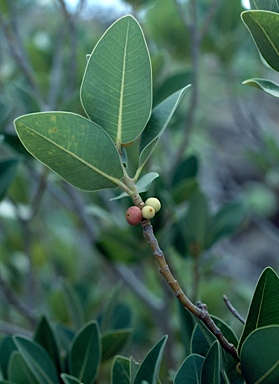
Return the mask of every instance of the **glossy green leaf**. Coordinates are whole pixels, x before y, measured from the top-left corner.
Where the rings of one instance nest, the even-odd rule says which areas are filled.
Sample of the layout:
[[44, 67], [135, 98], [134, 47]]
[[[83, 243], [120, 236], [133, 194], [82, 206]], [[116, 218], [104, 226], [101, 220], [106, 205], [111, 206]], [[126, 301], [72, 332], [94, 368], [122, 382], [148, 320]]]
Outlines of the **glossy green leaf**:
[[37, 379], [32, 371], [28, 366], [26, 362], [23, 358], [20, 353], [16, 351], [12, 353], [8, 368], [8, 379], [18, 384], [39, 384], [42, 382], [41, 381]]
[[240, 340], [239, 344], [238, 349], [241, 353], [242, 344], [252, 331], [258, 328], [269, 325], [279, 324], [279, 308], [278, 304], [279, 300], [279, 280], [278, 276], [272, 268], [268, 267], [263, 271], [260, 277], [256, 286], [255, 290], [249, 309], [248, 314], [244, 328]]
[[140, 147], [139, 166], [139, 170], [143, 167], [153, 151], [160, 137], [164, 131], [172, 117], [186, 91], [190, 87], [189, 85], [176, 92], [170, 96], [157, 106], [153, 111], [150, 119], [141, 136]]
[[276, 97], [279, 97], [279, 85], [276, 83], [272, 81], [264, 79], [260, 79], [254, 78], [253, 79], [249, 79], [243, 82], [243, 84], [252, 86], [259, 89], [264, 91], [269, 94]]
[[7, 380], [1, 380], [0, 378], [0, 384], [19, 384], [14, 382], [13, 381]]
[[107, 188], [116, 188], [120, 179], [124, 176], [120, 158], [113, 142], [103, 129], [96, 124], [85, 118], [76, 114], [64, 112], [47, 112], [21, 116], [15, 120], [15, 128], [20, 139], [27, 150], [35, 157], [71, 184], [80, 189], [88, 191], [94, 191]]
[[100, 125], [111, 137], [117, 146], [133, 142], [140, 134], [144, 128], [150, 116], [152, 101], [152, 84], [151, 67], [149, 54], [142, 30], [138, 23], [132, 16], [128, 15], [119, 19], [109, 28], [101, 38], [94, 49], [87, 64], [81, 88], [81, 98], [82, 104], [89, 118]]
[[246, 25], [250, 32], [259, 50], [263, 57], [270, 66], [277, 71], [279, 71], [279, 14], [274, 12], [255, 10], [250, 11], [246, 11], [242, 13], [242, 20]]
[[0, 200], [4, 197], [10, 185], [13, 181], [15, 177], [17, 168], [19, 161], [19, 159], [14, 158], [10, 159], [0, 160]]
[[61, 379], [62, 379], [64, 384], [82, 384], [82, 382], [78, 379], [68, 374], [63, 373], [63, 374], [60, 375]]
[[97, 376], [101, 359], [101, 349], [100, 334], [99, 327], [96, 321], [91, 321], [83, 326], [77, 333], [74, 338], [72, 342], [70, 350], [68, 355], [68, 359], [69, 373], [73, 376], [77, 378], [85, 384], [93, 384]]
[[150, 384], [156, 384], [159, 372], [162, 357], [167, 338], [167, 336], [164, 336], [148, 353], [140, 365], [133, 382], [133, 384], [141, 384], [145, 380]]
[[172, 186], [176, 186], [178, 185], [186, 179], [192, 179], [196, 177], [198, 173], [199, 163], [198, 164], [198, 159], [196, 156], [192, 155], [183, 160], [176, 168], [173, 175], [172, 180]]
[[190, 354], [184, 361], [179, 368], [175, 376], [174, 380], [174, 384], [200, 384], [201, 372], [202, 366], [205, 358], [197, 354]]
[[201, 384], [220, 384], [221, 382], [221, 371], [220, 373], [221, 365], [221, 356], [220, 345], [218, 341], [217, 340], [211, 345], [210, 349], [205, 357], [202, 367], [201, 376]]
[[114, 360], [112, 365], [111, 384], [131, 384], [130, 369], [130, 359], [120, 356], [116, 356]]
[[63, 296], [65, 300], [66, 306], [72, 323], [75, 329], [79, 329], [84, 323], [85, 321], [84, 317], [84, 313], [82, 305], [76, 293], [69, 283], [65, 280], [63, 280]]
[[204, 357], [205, 357], [214, 341], [216, 340], [215, 336], [202, 324], [204, 323], [198, 323], [194, 329], [192, 336], [191, 343], [191, 352], [195, 354], [198, 354]]
[[279, 12], [279, 9], [278, 0], [250, 0], [250, 8], [253, 9], [260, 10], [264, 10], [276, 12]]
[[48, 320], [45, 316], [42, 316], [39, 322], [35, 331], [34, 337], [34, 341], [41, 345], [41, 346], [45, 348], [49, 355], [52, 359], [55, 365], [58, 372], [62, 371], [61, 370], [61, 363], [60, 359], [58, 343], [56, 335], [53, 330], [51, 325]]
[[56, 369], [53, 362], [48, 354], [39, 344], [28, 339], [24, 337], [18, 336], [14, 336], [13, 338], [16, 345], [20, 353], [24, 360], [27, 365], [39, 382], [41, 384], [59, 384], [59, 380]]
[[8, 377], [8, 366], [10, 358], [12, 353], [17, 350], [17, 348], [12, 337], [13, 336], [7, 336], [2, 339], [0, 346], [0, 364], [1, 372], [4, 378], [7, 379]]
[[[150, 187], [152, 183], [155, 179], [159, 177], [159, 174], [156, 172], [149, 172], [140, 178], [136, 183], [137, 191], [140, 193], [147, 192]], [[119, 195], [111, 199], [112, 200], [116, 200], [120, 199], [124, 197], [129, 197], [127, 193], [125, 192], [124, 192]]]
[[261, 328], [258, 328], [249, 335], [244, 342], [241, 350], [240, 359], [242, 373], [247, 383], [257, 383], [272, 384], [279, 383], [279, 325], [272, 325]]
[[120, 352], [131, 338], [132, 330], [130, 329], [121, 329], [117, 330], [114, 330], [105, 332], [102, 336], [101, 340], [102, 348], [102, 361], [106, 361]]

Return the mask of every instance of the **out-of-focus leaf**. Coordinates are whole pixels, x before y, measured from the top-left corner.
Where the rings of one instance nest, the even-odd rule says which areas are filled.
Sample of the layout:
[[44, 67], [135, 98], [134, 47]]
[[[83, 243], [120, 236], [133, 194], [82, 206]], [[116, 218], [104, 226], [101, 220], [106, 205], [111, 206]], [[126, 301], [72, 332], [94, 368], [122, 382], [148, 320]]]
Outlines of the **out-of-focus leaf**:
[[41, 380], [40, 382], [35, 376], [31, 369], [30, 369], [20, 353], [16, 351], [12, 353], [9, 364], [8, 369], [8, 379], [18, 384], [41, 384]]
[[145, 380], [150, 384], [156, 384], [159, 372], [162, 357], [167, 338], [167, 336], [164, 336], [148, 353], [140, 365], [135, 377], [133, 384], [141, 384]]
[[66, 306], [72, 323], [75, 329], [79, 329], [84, 323], [85, 322], [84, 318], [84, 314], [82, 305], [76, 293], [69, 283], [65, 280], [63, 280], [63, 296], [65, 300]]
[[252, 86], [259, 89], [264, 91], [269, 94], [276, 97], [279, 97], [279, 86], [278, 84], [274, 82], [269, 80], [263, 79], [252, 78], [244, 81], [243, 84]]
[[251, 332], [261, 327], [269, 325], [279, 325], [279, 308], [278, 304], [279, 300], [279, 280], [278, 276], [272, 268], [268, 267], [262, 272], [260, 277], [256, 286], [255, 290], [249, 309], [248, 314], [244, 328], [240, 340], [238, 348], [241, 354], [241, 349], [244, 342]]
[[204, 361], [204, 357], [201, 356], [197, 354], [192, 354], [186, 358], [179, 368], [175, 376], [174, 380], [174, 384], [200, 384], [200, 381], [202, 365]]
[[42, 316], [39, 322], [35, 331], [34, 337], [34, 341], [35, 341], [43, 347], [45, 348], [49, 355], [52, 359], [55, 365], [58, 372], [62, 371], [61, 370], [61, 363], [57, 338], [51, 325], [45, 316]]
[[141, 136], [140, 146], [139, 165], [139, 169], [143, 169], [142, 168], [150, 156], [154, 149], [160, 137], [164, 131], [173, 115], [182, 98], [186, 91], [190, 87], [189, 85], [176, 92], [170, 96], [158, 105], [152, 112], [150, 119]]
[[69, 183], [80, 189], [88, 191], [94, 191], [109, 188], [117, 188], [120, 179], [123, 177], [123, 172], [120, 157], [111, 139], [103, 129], [91, 121], [77, 114], [66, 112], [47, 112], [43, 113], [36, 113], [22, 116], [16, 119], [14, 123], [18, 136], [27, 150], [36, 158], [46, 165]]
[[13, 338], [16, 345], [22, 357], [29, 368], [37, 379], [40, 384], [49, 384], [50, 381], [53, 384], [59, 384], [59, 380], [56, 369], [53, 362], [48, 354], [39, 344], [24, 337], [18, 336], [14, 336]]
[[81, 87], [81, 100], [84, 108], [89, 118], [105, 129], [117, 146], [133, 142], [140, 134], [144, 128], [149, 118], [152, 105], [152, 81], [150, 57], [142, 30], [137, 21], [132, 16], [128, 15], [116, 21], [105, 33], [98, 42], [90, 56], [87, 65]]
[[216, 340], [212, 345], [209, 350], [206, 356], [205, 357], [202, 367], [201, 378], [201, 384], [220, 384], [221, 382], [221, 371], [220, 373], [221, 365], [221, 356], [220, 345], [218, 341]]
[[247, 27], [251, 34], [259, 50], [263, 57], [270, 66], [277, 71], [279, 71], [279, 14], [274, 12], [255, 10], [250, 11], [244, 11], [241, 16], [243, 21]]
[[79, 379], [82, 383], [87, 384], [93, 384], [97, 376], [101, 359], [101, 350], [100, 333], [98, 323], [95, 321], [91, 321], [83, 326], [77, 333], [74, 338], [72, 342], [68, 356], [69, 373], [73, 376]]
[[198, 172], [198, 166], [199, 166], [197, 157], [193, 155], [191, 155], [183, 160], [178, 166], [175, 170], [172, 179], [172, 186], [177, 186], [178, 184], [186, 179], [191, 179], [196, 177]]
[[120, 352], [131, 338], [132, 330], [130, 329], [121, 329], [117, 330], [114, 330], [105, 332], [102, 336], [101, 340], [102, 346], [102, 361], [106, 361]]
[[245, 340], [242, 346], [240, 355], [241, 371], [247, 383], [255, 383], [274, 384], [279, 382], [279, 325], [269, 325], [255, 330], [249, 334], [249, 335]]
[[0, 364], [1, 372], [5, 380], [6, 379], [8, 378], [8, 368], [9, 362], [11, 355], [14, 351], [17, 351], [17, 348], [12, 337], [13, 336], [7, 336], [2, 339], [0, 346]]
[[178, 304], [179, 306], [180, 331], [181, 335], [181, 339], [183, 343], [184, 348], [186, 357], [191, 354], [191, 339], [195, 325], [194, 321], [193, 316], [188, 310], [186, 310], [184, 306], [179, 302]]
[[67, 374], [64, 373], [59, 376], [62, 378], [64, 384], [82, 384], [82, 382], [78, 379], [68, 374]]
[[250, 8], [253, 9], [260, 10], [264, 10], [276, 12], [279, 12], [278, 0], [250, 0]]
[[112, 376], [111, 384], [131, 384], [130, 377], [130, 359], [120, 356], [116, 356], [113, 362], [112, 367], [112, 373], [111, 378]]
[[[137, 191], [140, 193], [146, 192], [150, 187], [152, 183], [159, 175], [157, 172], [149, 172], [140, 178], [136, 183]], [[128, 193], [124, 192], [119, 195], [109, 200], [115, 200], [120, 199], [124, 197], [128, 197]]]
[[19, 161], [19, 159], [15, 158], [10, 159], [0, 160], [0, 201], [4, 197], [10, 185], [13, 181], [15, 177], [17, 168]]

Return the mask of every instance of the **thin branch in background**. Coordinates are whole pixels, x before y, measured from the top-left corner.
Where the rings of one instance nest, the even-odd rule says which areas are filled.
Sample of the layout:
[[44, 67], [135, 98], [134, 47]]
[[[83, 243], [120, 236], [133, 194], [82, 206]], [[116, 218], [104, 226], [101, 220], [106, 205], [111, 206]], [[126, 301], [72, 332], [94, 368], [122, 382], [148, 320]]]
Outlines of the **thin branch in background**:
[[0, 320], [0, 333], [4, 334], [5, 335], [9, 334], [10, 335], [19, 334], [28, 337], [28, 338], [32, 338], [33, 332], [26, 330], [26, 329], [16, 325]]
[[230, 301], [226, 295], [223, 295], [223, 299], [225, 302], [227, 306], [230, 311], [241, 323], [245, 324], [245, 320], [238, 312], [233, 306]]
[[[37, 99], [41, 104], [44, 109], [44, 103], [41, 96], [41, 92], [40, 92], [34, 77], [32, 69], [25, 50], [24, 49], [18, 32], [18, 27], [15, 9], [10, 9], [9, 16], [10, 20], [6, 21], [4, 17], [0, 12], [0, 26], [2, 29], [6, 39], [7, 45], [11, 55], [14, 59], [18, 66], [21, 70], [27, 82], [33, 91]], [[7, 2], [11, 8], [12, 2]]]
[[0, 283], [1, 291], [4, 295], [8, 302], [20, 313], [26, 318], [28, 319], [32, 327], [33, 326], [34, 326], [37, 320], [37, 317], [34, 311], [28, 306], [24, 304], [22, 299], [14, 292], [8, 284], [3, 278], [0, 273]]
[[200, 41], [202, 41], [206, 34], [210, 26], [212, 21], [214, 18], [217, 12], [220, 1], [221, 0], [212, 0], [212, 2], [210, 6], [208, 8], [208, 12], [207, 10], [206, 16], [201, 26], [199, 34], [200, 34]]

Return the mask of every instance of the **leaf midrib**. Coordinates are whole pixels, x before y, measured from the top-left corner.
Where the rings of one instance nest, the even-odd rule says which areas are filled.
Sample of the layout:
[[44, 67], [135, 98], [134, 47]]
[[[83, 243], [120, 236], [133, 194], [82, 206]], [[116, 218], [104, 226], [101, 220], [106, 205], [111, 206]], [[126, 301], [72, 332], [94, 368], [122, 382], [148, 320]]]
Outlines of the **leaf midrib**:
[[117, 185], [119, 185], [119, 183], [118, 179], [114, 178], [111, 176], [92, 165], [73, 153], [62, 146], [56, 143], [47, 137], [43, 135], [29, 127], [25, 125], [24, 126], [25, 128], [37, 135], [43, 139], [47, 141], [58, 148], [76, 159], [97, 173], [98, 173], [102, 176], [108, 179]]
[[253, 19], [260, 29], [261, 29], [263, 33], [266, 37], [268, 41], [276, 53], [278, 57], [279, 56], [279, 52], [275, 46], [272, 41], [269, 37], [265, 30], [258, 21], [259, 20], [256, 20], [252, 15]]

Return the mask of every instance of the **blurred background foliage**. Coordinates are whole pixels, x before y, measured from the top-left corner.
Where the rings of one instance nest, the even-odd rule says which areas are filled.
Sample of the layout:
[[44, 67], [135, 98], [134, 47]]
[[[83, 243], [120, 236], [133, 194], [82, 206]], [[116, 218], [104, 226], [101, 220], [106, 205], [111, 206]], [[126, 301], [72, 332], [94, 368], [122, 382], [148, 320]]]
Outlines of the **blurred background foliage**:
[[[177, 368], [183, 358], [178, 306], [162, 280], [139, 227], [129, 227], [125, 219], [125, 211], [130, 204], [128, 198], [110, 201], [118, 192], [114, 191], [86, 194], [69, 186], [27, 154], [15, 136], [12, 119], [26, 113], [50, 110], [64, 110], [84, 114], [79, 99], [79, 89], [86, 63], [86, 54], [90, 53], [106, 28], [121, 15], [132, 13], [139, 21], [144, 31], [151, 55], [154, 86], [154, 106], [175, 91], [190, 83], [192, 87], [181, 104], [144, 170], [159, 172], [160, 176], [143, 196], [158, 196], [164, 206], [154, 221], [154, 228], [171, 268], [183, 287], [193, 300], [200, 299], [207, 303], [211, 313], [228, 321], [238, 333], [240, 326], [225, 307], [222, 297], [225, 293], [244, 317], [256, 281], [263, 268], [268, 265], [278, 270], [279, 212], [278, 208], [279, 174], [278, 108], [276, 99], [257, 90], [242, 85], [242, 81], [252, 76], [273, 78], [274, 74], [261, 60], [250, 36], [239, 18], [243, 7], [240, 1], [214, 0], [131, 0], [108, 5], [95, 5], [89, 0], [81, 0], [74, 6], [63, 0], [1, 0], [0, 5], [0, 301], [0, 335], [17, 331], [27, 335], [40, 313], [47, 313], [53, 320], [69, 325], [70, 319], [63, 294], [66, 279], [81, 301], [87, 319], [98, 318], [115, 285], [122, 281], [122, 287], [117, 292], [119, 302], [123, 304], [132, 320], [133, 334], [127, 353], [140, 360], [143, 352], [164, 334], [172, 335], [167, 342], [168, 366]], [[134, 147], [127, 149], [130, 169], [136, 169], [136, 152]]]

